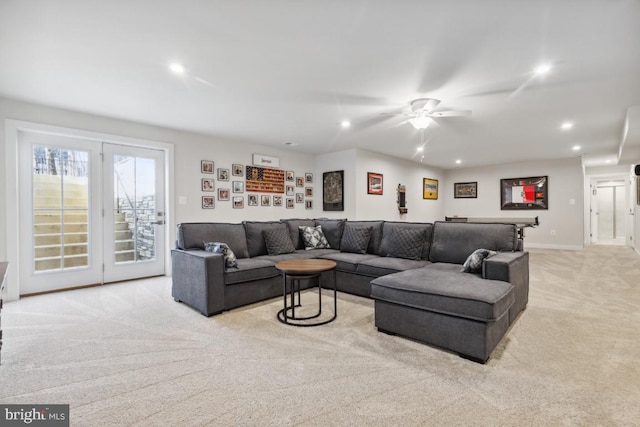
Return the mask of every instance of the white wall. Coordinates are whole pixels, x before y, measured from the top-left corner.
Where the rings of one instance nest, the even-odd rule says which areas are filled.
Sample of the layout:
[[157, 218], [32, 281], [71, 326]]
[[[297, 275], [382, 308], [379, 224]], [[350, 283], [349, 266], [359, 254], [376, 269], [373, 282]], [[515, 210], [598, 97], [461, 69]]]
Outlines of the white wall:
[[[445, 172], [445, 186], [441, 190], [445, 200], [445, 216], [480, 217], [539, 217], [540, 226], [536, 228], [526, 228], [525, 247], [539, 247], [565, 249], [579, 249], [583, 248], [584, 216], [583, 170], [580, 158], [522, 162], [487, 167], [449, 170]], [[500, 179], [548, 175], [548, 210], [504, 211], [500, 209]], [[453, 194], [454, 182], [473, 182], [478, 181], [478, 197], [474, 199], [454, 199]]]
[[[357, 218], [361, 220], [371, 220], [378, 219], [398, 221], [423, 222], [431, 222], [444, 219], [444, 199], [441, 192], [444, 178], [444, 174], [442, 170], [411, 161], [394, 158], [362, 150], [357, 150], [357, 162], [355, 182], [356, 188]], [[367, 194], [367, 172], [379, 173], [383, 175], [383, 195], [373, 195]], [[439, 195], [438, 200], [424, 199], [422, 190], [423, 178], [437, 179], [439, 184]], [[408, 210], [407, 214], [399, 214], [397, 202], [397, 190], [398, 184], [406, 185], [406, 206]]]

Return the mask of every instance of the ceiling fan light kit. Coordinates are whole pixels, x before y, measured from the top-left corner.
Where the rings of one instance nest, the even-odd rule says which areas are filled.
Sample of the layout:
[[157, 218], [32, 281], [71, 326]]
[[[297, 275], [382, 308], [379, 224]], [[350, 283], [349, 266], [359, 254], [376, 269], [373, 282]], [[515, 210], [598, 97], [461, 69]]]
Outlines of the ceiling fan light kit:
[[433, 98], [420, 98], [411, 102], [411, 113], [407, 114], [408, 118], [408, 122], [412, 124], [417, 129], [426, 129], [433, 121], [432, 117], [445, 117], [468, 116], [471, 112], [467, 110], [463, 111], [459, 111], [451, 110], [434, 112], [433, 110], [439, 105], [441, 101]]

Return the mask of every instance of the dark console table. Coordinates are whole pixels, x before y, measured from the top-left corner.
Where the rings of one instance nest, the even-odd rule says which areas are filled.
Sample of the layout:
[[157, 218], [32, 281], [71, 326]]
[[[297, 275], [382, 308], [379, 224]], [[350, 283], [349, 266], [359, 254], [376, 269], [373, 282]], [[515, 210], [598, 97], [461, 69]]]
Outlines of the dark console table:
[[[2, 340], [1, 315], [3, 304], [3, 299], [2, 295], [5, 287], [5, 283], [6, 275], [8, 268], [8, 262], [0, 262], [0, 354], [1, 357]], [[2, 358], [0, 357], [0, 362]]]

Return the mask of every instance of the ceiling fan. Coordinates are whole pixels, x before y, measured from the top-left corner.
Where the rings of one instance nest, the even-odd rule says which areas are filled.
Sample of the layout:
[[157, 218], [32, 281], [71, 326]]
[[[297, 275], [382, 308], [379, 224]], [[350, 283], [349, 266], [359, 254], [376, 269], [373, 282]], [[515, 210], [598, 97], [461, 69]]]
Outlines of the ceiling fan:
[[432, 98], [420, 98], [411, 102], [411, 112], [403, 114], [409, 118], [405, 121], [412, 124], [417, 129], [425, 129], [433, 122], [433, 118], [454, 117], [468, 116], [471, 115], [471, 110], [455, 110], [433, 111], [442, 101]]

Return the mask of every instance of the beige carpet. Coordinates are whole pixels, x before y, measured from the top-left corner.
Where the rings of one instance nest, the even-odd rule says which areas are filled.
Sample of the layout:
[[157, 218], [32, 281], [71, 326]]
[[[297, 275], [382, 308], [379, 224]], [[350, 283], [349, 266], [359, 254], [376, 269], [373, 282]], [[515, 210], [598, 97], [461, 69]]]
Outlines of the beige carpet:
[[207, 318], [170, 298], [170, 279], [159, 278], [26, 298], [6, 305], [1, 317], [5, 332], [0, 371], [0, 403], [70, 403], [72, 426], [131, 425], [183, 426], [212, 425], [447, 425], [507, 426], [588, 425], [640, 425], [640, 256], [626, 247], [592, 246], [582, 252], [531, 250], [531, 288], [529, 305], [484, 366], [447, 352], [398, 337], [378, 333], [373, 325], [373, 301], [339, 293], [338, 320], [318, 328], [297, 328], [280, 324], [274, 317], [282, 302], [276, 299]]

